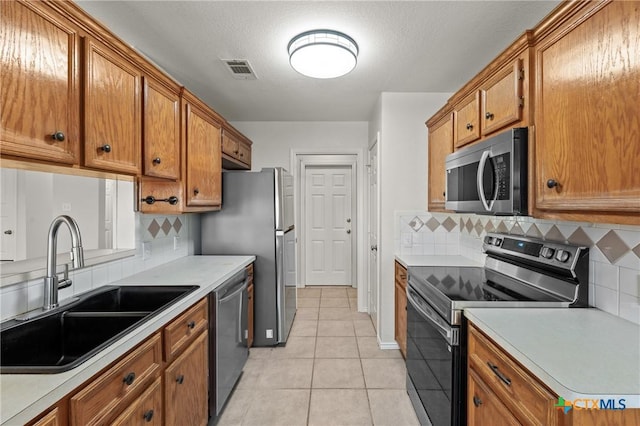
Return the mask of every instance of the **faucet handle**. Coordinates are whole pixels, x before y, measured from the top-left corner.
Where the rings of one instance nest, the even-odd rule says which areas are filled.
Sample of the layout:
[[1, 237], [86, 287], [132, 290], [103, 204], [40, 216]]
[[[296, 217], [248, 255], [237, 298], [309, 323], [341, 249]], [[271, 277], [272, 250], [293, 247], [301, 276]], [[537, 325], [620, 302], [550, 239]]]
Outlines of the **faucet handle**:
[[64, 273], [63, 278], [62, 280], [58, 280], [58, 289], [61, 289], [69, 287], [72, 285], [72, 280], [68, 278], [68, 273], [69, 267], [67, 263], [65, 263], [64, 266]]

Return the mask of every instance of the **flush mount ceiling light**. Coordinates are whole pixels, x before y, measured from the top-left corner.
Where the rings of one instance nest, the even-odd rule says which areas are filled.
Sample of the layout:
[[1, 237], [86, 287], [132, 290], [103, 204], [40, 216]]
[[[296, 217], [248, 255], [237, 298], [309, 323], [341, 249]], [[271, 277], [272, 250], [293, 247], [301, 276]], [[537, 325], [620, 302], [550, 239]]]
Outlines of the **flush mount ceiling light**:
[[336, 78], [348, 73], [355, 68], [359, 51], [357, 43], [350, 37], [343, 33], [331, 30], [312, 30], [297, 35], [288, 43], [288, 51], [291, 65], [297, 72], [310, 77], [322, 79]]

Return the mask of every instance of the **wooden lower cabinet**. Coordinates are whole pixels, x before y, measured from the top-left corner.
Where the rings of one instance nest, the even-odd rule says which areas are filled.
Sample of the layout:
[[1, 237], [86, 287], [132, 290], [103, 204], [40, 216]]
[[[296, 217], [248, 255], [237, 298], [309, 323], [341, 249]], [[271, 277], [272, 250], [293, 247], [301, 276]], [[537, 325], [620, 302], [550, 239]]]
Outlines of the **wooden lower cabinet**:
[[406, 314], [407, 304], [406, 288], [407, 284], [407, 271], [401, 264], [396, 261], [395, 266], [395, 338], [400, 348], [402, 354], [406, 359], [407, 331], [407, 312]]
[[60, 426], [64, 424], [61, 418], [60, 410], [58, 407], [56, 407], [30, 426]]
[[161, 378], [159, 376], [153, 384], [123, 412], [112, 424], [114, 426], [160, 426], [164, 424], [162, 415], [163, 401], [162, 395]]
[[467, 425], [472, 426], [501, 425], [520, 425], [518, 421], [498, 398], [475, 372], [476, 371], [470, 369], [468, 377], [467, 394]]
[[248, 348], [252, 347], [254, 336], [254, 286], [251, 281], [248, 287], [248, 307], [247, 330], [247, 346]]
[[167, 368], [164, 375], [165, 385], [165, 409], [167, 425], [206, 425], [208, 420], [208, 396], [207, 392], [208, 380], [208, 350], [207, 341], [208, 333], [205, 331]]

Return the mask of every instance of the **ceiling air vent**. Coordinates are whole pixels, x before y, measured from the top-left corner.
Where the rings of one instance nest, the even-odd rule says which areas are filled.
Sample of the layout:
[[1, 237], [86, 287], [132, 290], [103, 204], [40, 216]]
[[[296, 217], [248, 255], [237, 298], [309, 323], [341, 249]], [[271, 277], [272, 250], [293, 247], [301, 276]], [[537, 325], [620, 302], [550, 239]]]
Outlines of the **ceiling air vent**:
[[234, 59], [232, 60], [222, 60], [231, 73], [234, 79], [245, 80], [256, 80], [257, 78], [252, 68], [247, 60]]

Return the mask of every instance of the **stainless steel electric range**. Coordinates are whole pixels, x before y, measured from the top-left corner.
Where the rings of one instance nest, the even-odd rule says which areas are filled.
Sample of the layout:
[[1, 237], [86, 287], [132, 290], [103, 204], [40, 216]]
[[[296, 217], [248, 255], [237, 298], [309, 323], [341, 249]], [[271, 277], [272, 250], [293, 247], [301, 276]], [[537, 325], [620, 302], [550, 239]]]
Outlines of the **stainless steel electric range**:
[[407, 390], [422, 425], [464, 425], [466, 421], [465, 411], [466, 377], [466, 325], [462, 313], [465, 308], [547, 307], [551, 308], [588, 307], [588, 278], [589, 248], [512, 235], [490, 233], [484, 238], [483, 250], [487, 255], [484, 267], [409, 267], [407, 293]]

